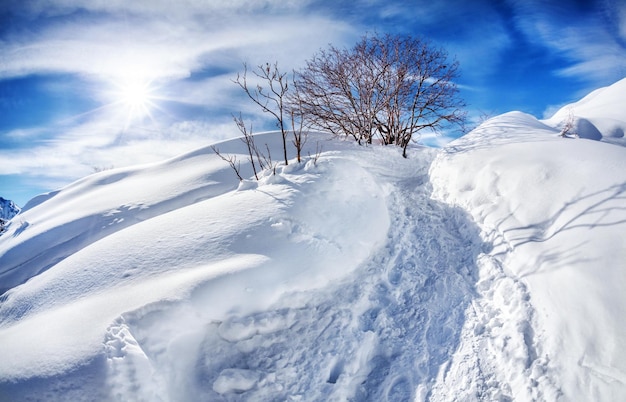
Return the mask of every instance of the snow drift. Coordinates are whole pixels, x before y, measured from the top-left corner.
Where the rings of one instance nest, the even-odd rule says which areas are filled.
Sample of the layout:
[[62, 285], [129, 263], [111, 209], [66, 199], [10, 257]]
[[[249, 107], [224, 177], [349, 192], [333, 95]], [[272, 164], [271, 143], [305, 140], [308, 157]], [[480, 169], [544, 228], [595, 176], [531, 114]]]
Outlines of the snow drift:
[[[497, 373], [494, 380], [503, 382], [503, 387], [522, 400], [576, 400], [619, 400], [626, 390], [626, 331], [621, 322], [626, 313], [625, 271], [626, 241], [620, 233], [626, 228], [626, 148], [595, 141], [562, 139], [554, 128], [544, 126], [531, 116], [516, 112], [492, 119], [442, 152], [431, 168], [436, 197], [468, 210], [494, 248], [490, 254], [506, 276], [521, 292], [519, 300], [503, 295], [502, 305], [514, 312], [514, 325], [503, 339], [480, 328], [481, 336], [465, 338], [469, 343], [458, 350], [458, 373], [453, 373], [445, 380], [448, 386], [464, 386], [481, 382], [483, 365], [506, 366], [509, 359], [517, 365], [518, 378], [511, 382], [508, 371]], [[487, 361], [473, 350], [501, 341]], [[477, 304], [477, 315], [490, 323], [492, 306], [484, 307]], [[511, 324], [511, 316], [495, 325], [504, 328]], [[524, 311], [518, 303], [528, 303], [532, 308]]]
[[[441, 150], [413, 147], [405, 160], [395, 148], [358, 146], [311, 133], [305, 155], [322, 144], [322, 154], [263, 174], [262, 180], [238, 182], [230, 168], [207, 148], [162, 163], [97, 173], [58, 191], [31, 200], [0, 240], [0, 400], [135, 400], [158, 401], [231, 400], [618, 400], [626, 398], [626, 274], [624, 270], [626, 215], [626, 148], [619, 146], [617, 130], [626, 126], [626, 118], [599, 105], [625, 105], [623, 80], [568, 108], [597, 128], [599, 140], [559, 138], [561, 117], [541, 121], [518, 111], [499, 116]], [[246, 157], [241, 141], [218, 143], [221, 152]], [[280, 137], [270, 133], [257, 138], [276, 150]], [[250, 167], [243, 164], [244, 175], [251, 175]]]
[[623, 96], [626, 92], [626, 78], [616, 83], [608, 87], [597, 89], [577, 102], [562, 108], [550, 118], [544, 121], [548, 125], [560, 127], [568, 120], [572, 120], [574, 133], [583, 138], [603, 141], [619, 145], [626, 146], [626, 139], [624, 135], [626, 128]]

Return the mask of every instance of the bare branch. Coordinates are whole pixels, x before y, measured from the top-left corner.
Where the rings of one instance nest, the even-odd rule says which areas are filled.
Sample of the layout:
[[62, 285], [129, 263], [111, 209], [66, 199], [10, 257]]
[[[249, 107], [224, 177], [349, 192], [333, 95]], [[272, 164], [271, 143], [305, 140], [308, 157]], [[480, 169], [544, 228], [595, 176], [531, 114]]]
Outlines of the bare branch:
[[217, 155], [223, 160], [228, 163], [235, 173], [240, 181], [244, 181], [240, 173], [240, 162], [237, 161], [236, 155], [225, 155], [221, 154], [219, 150], [216, 146], [212, 145], [211, 148], [216, 155]]
[[250, 126], [250, 130], [247, 129], [245, 124], [240, 114], [237, 116], [233, 115], [233, 119], [237, 126], [240, 131], [244, 136], [241, 140], [246, 144], [249, 156], [249, 160], [251, 164], [253, 169], [254, 175], [257, 181], [259, 180], [257, 170], [253, 153], [256, 153], [256, 148], [254, 143], [254, 139], [252, 135], [252, 126]]
[[297, 159], [298, 163], [302, 162], [301, 161], [301, 157], [303, 146], [305, 145], [307, 138], [306, 132], [304, 130], [304, 120], [302, 114], [302, 108], [299, 97], [295, 96], [294, 98], [290, 100], [292, 102], [288, 110], [290, 118], [293, 137], [292, 143], [296, 149]]
[[288, 165], [287, 150], [287, 134], [284, 117], [285, 111], [285, 100], [288, 89], [288, 80], [286, 74], [279, 71], [277, 63], [260, 65], [252, 72], [256, 77], [260, 79], [263, 84], [267, 85], [267, 88], [258, 83], [253, 89], [249, 87], [247, 79], [247, 66], [244, 62], [244, 70], [243, 75], [237, 74], [236, 79], [232, 81], [240, 86], [251, 100], [261, 108], [263, 112], [271, 114], [276, 119], [277, 125], [281, 132], [283, 142], [284, 160], [285, 165]]
[[314, 166], [317, 166], [317, 162], [322, 152], [322, 147], [319, 142], [318, 140], [316, 143], [316, 151], [313, 157], [309, 152], [309, 157], [313, 162]]
[[568, 108], [568, 116], [565, 120], [563, 124], [563, 126], [559, 135], [564, 138], [567, 137], [572, 136], [576, 138], [578, 138], [578, 134], [574, 132], [573, 132], [575, 125], [575, 118], [573, 112], [571, 108]]

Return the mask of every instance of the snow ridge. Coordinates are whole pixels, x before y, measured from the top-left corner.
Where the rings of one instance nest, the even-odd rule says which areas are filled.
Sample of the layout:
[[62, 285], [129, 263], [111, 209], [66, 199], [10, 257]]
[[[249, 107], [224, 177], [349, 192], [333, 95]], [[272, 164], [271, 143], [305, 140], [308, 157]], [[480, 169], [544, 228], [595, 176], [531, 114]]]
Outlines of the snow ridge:
[[618, 145], [626, 146], [626, 117], [624, 113], [624, 93], [626, 93], [626, 78], [625, 78], [609, 86], [595, 90], [577, 102], [565, 106], [543, 122], [559, 129], [569, 120], [572, 125], [572, 133], [582, 138], [607, 142]]

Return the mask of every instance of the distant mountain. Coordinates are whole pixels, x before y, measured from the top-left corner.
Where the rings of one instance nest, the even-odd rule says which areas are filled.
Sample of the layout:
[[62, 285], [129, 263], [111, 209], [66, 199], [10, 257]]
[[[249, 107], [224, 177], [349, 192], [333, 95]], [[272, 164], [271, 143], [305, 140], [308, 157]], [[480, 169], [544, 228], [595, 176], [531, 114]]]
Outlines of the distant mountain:
[[2, 197], [0, 197], [0, 219], [9, 220], [19, 213], [21, 209], [20, 207], [16, 205], [13, 201], [5, 199]]

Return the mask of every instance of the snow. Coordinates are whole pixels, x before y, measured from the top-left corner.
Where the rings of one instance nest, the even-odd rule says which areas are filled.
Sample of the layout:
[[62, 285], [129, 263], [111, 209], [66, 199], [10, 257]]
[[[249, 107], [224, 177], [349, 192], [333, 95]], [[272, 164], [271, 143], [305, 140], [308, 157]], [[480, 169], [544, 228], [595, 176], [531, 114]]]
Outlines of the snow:
[[[626, 313], [626, 270], [626, 241], [622, 235], [626, 222], [626, 148], [596, 141], [563, 139], [558, 136], [558, 130], [541, 124], [531, 116], [514, 112], [494, 118], [442, 152], [431, 168], [436, 198], [444, 199], [469, 211], [494, 249], [490, 254], [501, 269], [495, 272], [520, 289], [521, 300], [530, 302], [528, 307], [516, 312], [515, 316], [533, 314], [525, 319], [508, 317], [501, 322], [519, 321], [507, 336], [520, 331], [526, 339], [512, 350], [526, 352], [519, 356], [505, 354], [494, 358], [493, 364], [501, 368], [517, 364], [525, 380], [498, 379], [516, 395], [526, 395], [522, 399], [554, 399], [559, 395], [565, 400], [622, 400], [626, 390], [626, 331], [622, 323]], [[475, 352], [459, 350], [460, 366], [471, 366], [445, 380], [447, 385], [462, 386], [468, 371], [478, 373], [482, 363]], [[495, 278], [476, 313], [479, 317], [493, 308], [493, 287], [499, 280]], [[543, 384], [534, 376], [552, 371], [550, 383]], [[483, 348], [494, 340], [493, 334], [477, 342]], [[500, 304], [508, 304], [505, 296]]]
[[7, 200], [0, 196], [0, 220], [7, 221], [11, 219], [20, 212], [20, 209], [13, 201]]
[[552, 117], [544, 121], [550, 126], [560, 126], [572, 116], [574, 127], [573, 131], [582, 138], [603, 141], [619, 145], [626, 146], [626, 139], [624, 135], [626, 128], [623, 99], [626, 88], [626, 77], [610, 86], [598, 89], [589, 94], [579, 101], [561, 108]]
[[[518, 111], [496, 117], [440, 150], [412, 146], [406, 159], [393, 147], [363, 147], [316, 133], [309, 134], [305, 161], [263, 172], [260, 179], [238, 182], [233, 171], [209, 147], [156, 164], [100, 172], [28, 203], [0, 240], [0, 401], [45, 400], [159, 401], [304, 400], [446, 401], [455, 400], [620, 400], [626, 398], [626, 274], [623, 263], [626, 259], [626, 151], [616, 133], [625, 126], [623, 80], [561, 110], [553, 118], [541, 121]], [[597, 128], [596, 140], [559, 137], [561, 123], [571, 113]], [[222, 153], [239, 156], [244, 177], [253, 176], [240, 140], [216, 143]], [[269, 132], [256, 138], [279, 155], [281, 136]]]

